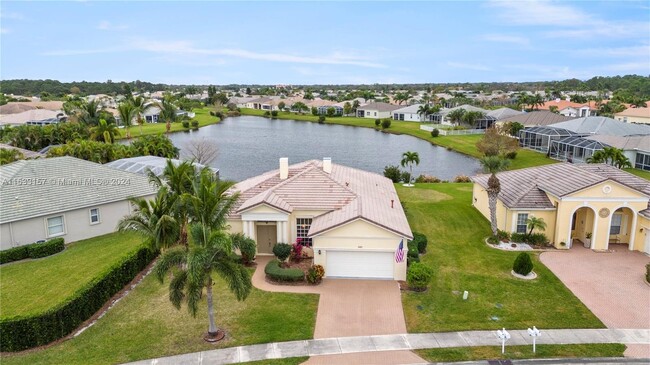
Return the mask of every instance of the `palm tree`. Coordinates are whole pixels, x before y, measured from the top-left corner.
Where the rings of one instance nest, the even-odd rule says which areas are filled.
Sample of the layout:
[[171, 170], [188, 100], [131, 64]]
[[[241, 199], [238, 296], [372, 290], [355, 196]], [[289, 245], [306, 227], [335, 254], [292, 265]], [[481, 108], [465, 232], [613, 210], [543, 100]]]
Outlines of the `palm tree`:
[[418, 109], [417, 114], [421, 116], [426, 121], [429, 114], [431, 114], [431, 109], [429, 105], [427, 104], [422, 104]]
[[100, 103], [96, 98], [95, 100], [89, 101], [82, 100], [74, 112], [77, 116], [78, 121], [84, 124], [92, 126], [99, 124], [99, 113], [103, 108]]
[[631, 167], [631, 164], [628, 158], [624, 155], [623, 150], [613, 147], [605, 147], [601, 150], [595, 151], [591, 157], [587, 158], [587, 163], [603, 163], [615, 166], [620, 169], [623, 168]]
[[166, 124], [166, 133], [169, 133], [171, 128], [171, 123], [177, 122], [181, 119], [176, 113], [176, 106], [170, 101], [164, 98], [161, 103], [157, 104], [160, 109], [160, 117]]
[[130, 133], [129, 129], [132, 124], [132, 120], [137, 117], [138, 111], [132, 103], [127, 101], [122, 103], [118, 107], [118, 113], [121, 120], [123, 122], [126, 129], [126, 138], [130, 139]]
[[[226, 228], [226, 218], [238, 200], [238, 194], [231, 194], [227, 191], [235, 184], [233, 182], [220, 180], [208, 169], [203, 169], [200, 173], [194, 180], [192, 184], [192, 190], [190, 194], [184, 194], [183, 198], [187, 203], [188, 212], [191, 223], [198, 223], [205, 227], [209, 227], [214, 230], [220, 230]], [[202, 237], [205, 242], [208, 237]]]
[[105, 119], [100, 119], [99, 124], [91, 129], [91, 139], [98, 141], [102, 141], [106, 143], [113, 143], [115, 137], [120, 135], [119, 131], [117, 127], [114, 123], [107, 123]]
[[410, 171], [410, 175], [409, 180], [405, 186], [413, 187], [413, 184], [411, 184], [412, 176], [412, 168], [413, 164], [418, 165], [420, 164], [419, 153], [415, 152], [408, 151], [403, 153], [401, 162], [401, 166], [404, 167], [408, 164]]
[[480, 159], [480, 162], [486, 172], [490, 173], [491, 175], [488, 180], [488, 186], [486, 190], [488, 197], [488, 199], [490, 214], [491, 229], [494, 236], [496, 236], [498, 228], [497, 224], [496, 213], [498, 195], [501, 189], [500, 181], [496, 175], [498, 172], [503, 171], [508, 167], [510, 160], [497, 156], [487, 156]]
[[541, 231], [545, 231], [547, 225], [546, 224], [543, 218], [539, 218], [532, 216], [527, 219], [526, 223], [529, 229], [528, 237], [529, 236], [530, 237], [534, 229], [535, 230], [536, 229]]
[[146, 109], [147, 108], [146, 101], [142, 96], [137, 96], [131, 100], [131, 102], [134, 107], [136, 111], [137, 118], [137, 122], [140, 127], [140, 135], [142, 135], [142, 127], [144, 123], [144, 118], [143, 120], [142, 115]]

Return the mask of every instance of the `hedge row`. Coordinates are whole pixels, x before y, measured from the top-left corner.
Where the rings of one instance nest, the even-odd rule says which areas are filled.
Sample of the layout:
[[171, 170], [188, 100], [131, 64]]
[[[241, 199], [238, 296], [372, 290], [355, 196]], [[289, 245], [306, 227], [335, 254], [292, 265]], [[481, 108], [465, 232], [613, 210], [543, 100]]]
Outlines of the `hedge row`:
[[43, 243], [34, 243], [13, 248], [6, 250], [0, 251], [0, 264], [2, 264], [17, 261], [29, 258], [39, 258], [49, 256], [59, 252], [63, 251], [65, 247], [64, 240], [62, 237], [57, 237], [49, 240]]
[[304, 273], [301, 269], [289, 268], [290, 269], [280, 267], [280, 263], [278, 260], [274, 259], [267, 264], [265, 268], [265, 272], [267, 276], [274, 280], [280, 281], [295, 282], [304, 280]]
[[155, 258], [157, 253], [151, 251], [147, 248], [142, 248], [115, 265], [102, 276], [95, 279], [74, 293], [69, 299], [57, 306], [41, 314], [0, 319], [0, 348], [4, 351], [13, 352], [47, 344], [63, 337], [70, 333], [105, 305], [107, 301], [127, 284]]

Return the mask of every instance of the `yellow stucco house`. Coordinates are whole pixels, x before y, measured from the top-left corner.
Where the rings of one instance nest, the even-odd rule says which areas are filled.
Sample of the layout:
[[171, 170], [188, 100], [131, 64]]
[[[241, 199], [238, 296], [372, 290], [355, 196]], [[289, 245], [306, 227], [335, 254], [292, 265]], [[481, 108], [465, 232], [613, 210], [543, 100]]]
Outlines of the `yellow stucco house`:
[[[497, 221], [499, 229], [510, 232], [526, 232], [526, 219], [532, 216], [543, 218], [547, 225], [544, 233], [557, 249], [569, 249], [576, 244], [582, 244], [595, 250], [607, 250], [612, 243], [627, 245], [629, 250], [636, 250], [650, 254], [650, 182], [611, 166], [603, 164], [581, 164], [559, 163], [544, 166], [504, 172], [497, 174], [501, 184], [501, 191], [497, 204]], [[488, 219], [490, 215], [486, 190], [489, 175], [479, 175], [472, 178], [474, 183], [472, 204]]]
[[[289, 166], [288, 158], [281, 158], [279, 169], [245, 180], [235, 185], [232, 190], [240, 193], [240, 200], [228, 220], [230, 231], [242, 233], [256, 241], [258, 254], [271, 256], [273, 246], [277, 243], [291, 243], [299, 242], [313, 249], [314, 263], [325, 267], [325, 277], [368, 278], [406, 280], [406, 270], [407, 240], [412, 238], [412, 233], [392, 182], [380, 175], [332, 163], [331, 159], [311, 160]], [[396, 259], [396, 251], [403, 241], [404, 259]]]

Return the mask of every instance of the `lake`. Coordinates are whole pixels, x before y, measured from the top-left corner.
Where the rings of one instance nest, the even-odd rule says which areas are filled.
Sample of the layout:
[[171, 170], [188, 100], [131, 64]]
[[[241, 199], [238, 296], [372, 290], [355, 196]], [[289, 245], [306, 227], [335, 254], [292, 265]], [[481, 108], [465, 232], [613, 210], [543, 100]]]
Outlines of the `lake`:
[[471, 176], [480, 171], [480, 163], [475, 159], [408, 135], [395, 135], [367, 128], [324, 124], [249, 116], [225, 118], [221, 123], [207, 126], [195, 131], [172, 133], [169, 137], [180, 150], [183, 157], [183, 146], [193, 139], [205, 138], [216, 144], [219, 151], [218, 156], [211, 165], [220, 169], [221, 178], [239, 181], [279, 167], [279, 157], [288, 157], [290, 164], [312, 159], [332, 158], [332, 162], [381, 174], [386, 165], [399, 165], [402, 154], [407, 151], [419, 152], [420, 164], [413, 167], [413, 175], [428, 174], [447, 180], [461, 174]]

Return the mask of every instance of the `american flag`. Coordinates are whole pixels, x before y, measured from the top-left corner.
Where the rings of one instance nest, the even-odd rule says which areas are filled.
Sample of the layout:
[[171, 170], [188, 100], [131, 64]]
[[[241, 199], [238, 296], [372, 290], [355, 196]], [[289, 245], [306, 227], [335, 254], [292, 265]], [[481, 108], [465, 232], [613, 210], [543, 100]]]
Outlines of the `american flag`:
[[395, 253], [395, 261], [398, 263], [403, 262], [404, 258], [404, 252], [403, 248], [404, 248], [403, 242], [403, 238], [400, 242], [398, 247]]

